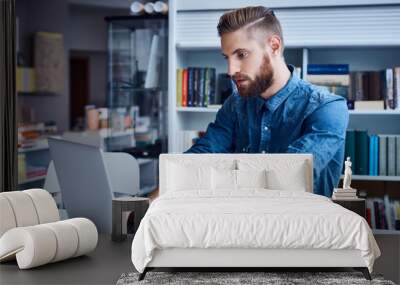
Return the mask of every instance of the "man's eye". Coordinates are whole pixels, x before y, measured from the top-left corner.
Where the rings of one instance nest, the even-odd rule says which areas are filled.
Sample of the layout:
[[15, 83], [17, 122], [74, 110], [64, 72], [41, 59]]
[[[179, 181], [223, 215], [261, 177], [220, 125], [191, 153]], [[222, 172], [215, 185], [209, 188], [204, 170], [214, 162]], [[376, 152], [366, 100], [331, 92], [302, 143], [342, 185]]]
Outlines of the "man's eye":
[[245, 58], [246, 57], [248, 53], [246, 52], [239, 52], [238, 54], [238, 58], [241, 59]]

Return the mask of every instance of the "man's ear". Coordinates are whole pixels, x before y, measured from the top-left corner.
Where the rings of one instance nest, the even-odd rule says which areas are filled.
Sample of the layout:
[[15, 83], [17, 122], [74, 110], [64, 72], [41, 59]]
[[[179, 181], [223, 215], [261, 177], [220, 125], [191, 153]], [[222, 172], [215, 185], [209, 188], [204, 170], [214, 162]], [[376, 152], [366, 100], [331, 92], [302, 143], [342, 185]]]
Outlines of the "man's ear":
[[271, 53], [276, 56], [278, 56], [281, 54], [282, 46], [282, 42], [280, 37], [276, 35], [271, 35], [268, 40], [268, 43], [271, 50]]

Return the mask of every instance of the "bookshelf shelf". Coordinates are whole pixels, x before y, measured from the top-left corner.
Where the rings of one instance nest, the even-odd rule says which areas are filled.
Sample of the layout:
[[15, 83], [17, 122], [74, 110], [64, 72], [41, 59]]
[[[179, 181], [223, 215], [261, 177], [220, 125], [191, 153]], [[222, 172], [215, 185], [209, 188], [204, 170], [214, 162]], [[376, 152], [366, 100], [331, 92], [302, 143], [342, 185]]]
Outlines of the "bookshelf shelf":
[[352, 115], [400, 115], [400, 110], [349, 110], [349, 114]]
[[47, 150], [50, 148], [47, 146], [38, 146], [40, 147], [24, 148], [20, 148], [18, 149], [18, 153], [24, 153], [36, 151]]
[[46, 175], [42, 175], [40, 176], [35, 177], [24, 179], [26, 180], [19, 181], [18, 184], [25, 184], [41, 180], [44, 180], [46, 177]]
[[58, 94], [59, 93], [51, 92], [40, 91], [36, 91], [34, 92], [17, 92], [18, 96], [27, 96], [34, 97], [51, 96], [57, 96]]
[[[375, 110], [377, 111], [371, 110], [361, 110], [363, 111], [357, 110], [349, 110], [349, 115], [400, 115], [400, 110]], [[220, 107], [213, 108], [207, 107], [176, 107], [177, 112], [199, 112], [214, 113], [218, 112], [218, 111]]]
[[[352, 175], [352, 180], [357, 181], [400, 181], [400, 176], [379, 176], [361, 175]], [[342, 180], [343, 178], [343, 174], [341, 178]]]
[[200, 113], [198, 112], [207, 113], [217, 113], [219, 109], [219, 107], [217, 108], [199, 107], [178, 107], [175, 109], [179, 112], [195, 112]]
[[400, 235], [400, 230], [386, 230], [374, 229], [372, 230], [374, 235]]

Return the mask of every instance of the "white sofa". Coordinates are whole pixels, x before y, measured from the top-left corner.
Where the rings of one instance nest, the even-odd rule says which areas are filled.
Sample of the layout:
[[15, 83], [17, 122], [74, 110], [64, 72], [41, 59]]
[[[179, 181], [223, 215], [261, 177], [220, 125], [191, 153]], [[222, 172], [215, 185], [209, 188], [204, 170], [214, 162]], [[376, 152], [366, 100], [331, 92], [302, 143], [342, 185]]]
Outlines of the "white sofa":
[[96, 227], [90, 220], [83, 218], [77, 218], [61, 221], [59, 219], [59, 212], [53, 199], [47, 191], [42, 189], [29, 189], [31, 190], [7, 192], [0, 193], [0, 262], [16, 259], [20, 269], [27, 269], [62, 260], [83, 255], [95, 249], [98, 239], [98, 235]]

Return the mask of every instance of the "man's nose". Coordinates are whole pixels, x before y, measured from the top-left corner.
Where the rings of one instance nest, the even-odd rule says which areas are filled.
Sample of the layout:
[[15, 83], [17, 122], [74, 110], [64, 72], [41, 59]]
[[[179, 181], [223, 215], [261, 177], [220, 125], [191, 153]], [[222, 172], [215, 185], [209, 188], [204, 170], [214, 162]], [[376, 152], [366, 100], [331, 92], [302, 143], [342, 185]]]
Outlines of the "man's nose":
[[234, 74], [235, 76], [235, 74], [240, 72], [240, 68], [238, 64], [234, 62], [228, 62], [228, 75], [232, 77]]

